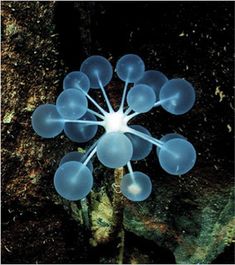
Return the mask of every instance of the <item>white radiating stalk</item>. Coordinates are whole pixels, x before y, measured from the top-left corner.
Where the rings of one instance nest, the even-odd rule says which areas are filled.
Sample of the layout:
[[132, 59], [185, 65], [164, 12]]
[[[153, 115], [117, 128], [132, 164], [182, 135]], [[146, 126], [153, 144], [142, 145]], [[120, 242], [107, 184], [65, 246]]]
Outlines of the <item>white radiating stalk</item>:
[[162, 106], [160, 105], [163, 103], [164, 103], [168, 101], [175, 100], [179, 98], [179, 93], [176, 93], [176, 94], [168, 98], [157, 101], [154, 105], [154, 107]]
[[[127, 116], [126, 118], [127, 122], [131, 120], [133, 118], [143, 113], [135, 112], [133, 113], [132, 114]], [[126, 113], [125, 114], [126, 116]]]
[[125, 102], [126, 94], [128, 86], [128, 81], [126, 81], [125, 84], [123, 91], [121, 102], [119, 110], [123, 111], [124, 104]]
[[129, 106], [124, 113], [126, 115], [128, 115], [132, 110]]
[[88, 112], [93, 114], [101, 119], [104, 119], [104, 116], [100, 114], [93, 110], [89, 109], [87, 110]]
[[87, 93], [83, 90], [81, 88], [81, 90], [86, 97], [98, 108], [103, 115], [106, 115], [107, 113], [93, 98]]
[[128, 128], [127, 132], [128, 132], [137, 136], [157, 146], [161, 148], [162, 147], [164, 143], [163, 142], [143, 133], [129, 127]]
[[91, 152], [84, 162], [84, 163], [82, 164], [86, 166], [88, 162], [89, 162], [96, 152], [97, 151], [97, 147], [95, 147]]
[[51, 122], [56, 122], [60, 121], [61, 122], [78, 123], [90, 125], [99, 125], [104, 126], [104, 122], [102, 121], [98, 121], [82, 120], [77, 120], [61, 119], [50, 119]]
[[135, 182], [135, 179], [132, 167], [130, 160], [127, 164], [128, 169], [131, 177], [132, 181]]
[[102, 83], [99, 78], [97, 74], [97, 76], [99, 85], [101, 89], [107, 105], [109, 110], [109, 112], [114, 112], [114, 111], [111, 105], [105, 90]]

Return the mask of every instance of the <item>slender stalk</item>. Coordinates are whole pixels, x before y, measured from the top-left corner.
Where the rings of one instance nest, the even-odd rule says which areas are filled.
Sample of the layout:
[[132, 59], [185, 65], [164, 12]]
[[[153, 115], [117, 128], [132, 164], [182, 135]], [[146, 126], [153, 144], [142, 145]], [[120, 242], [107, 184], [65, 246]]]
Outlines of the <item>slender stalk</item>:
[[124, 113], [126, 115], [128, 115], [132, 110], [129, 106]]
[[97, 151], [97, 147], [95, 147], [86, 159], [83, 164], [84, 165], [86, 166], [88, 162], [89, 162], [96, 152]]
[[135, 182], [135, 180], [132, 167], [130, 160], [127, 164], [128, 169], [131, 177], [132, 181]]
[[72, 123], [78, 123], [90, 125], [99, 125], [103, 126], [104, 124], [104, 122], [102, 121], [97, 121], [81, 120], [77, 120], [61, 119], [51, 119], [51, 121], [60, 121]]
[[155, 103], [154, 106], [155, 107], [161, 106], [161, 104], [171, 100], [178, 99], [179, 95], [179, 93], [176, 93], [176, 94], [170, 97], [163, 100], [160, 100]]
[[[135, 112], [133, 114], [129, 115], [126, 117], [127, 121], [128, 121], [137, 116], [143, 113]], [[126, 113], [125, 112], [125, 114], [126, 114]]]
[[164, 144], [163, 142], [143, 133], [129, 127], [128, 126], [128, 130], [127, 132], [131, 133], [151, 143], [161, 148], [162, 148], [163, 144]]
[[89, 148], [85, 153], [81, 159], [81, 162], [85, 161], [85, 160], [89, 154], [96, 146], [98, 142], [99, 141], [95, 141]]
[[81, 204], [83, 219], [85, 225], [87, 229], [90, 227], [89, 219], [88, 210], [88, 205], [87, 200], [88, 199], [84, 198], [80, 201]]
[[162, 102], [163, 101], [158, 100], [160, 101], [158, 101], [154, 104], [154, 108], [155, 107], [161, 106]]
[[86, 95], [87, 98], [98, 108], [103, 115], [106, 115], [107, 113], [93, 98], [87, 93], [83, 90], [80, 91], [82, 91], [84, 95]]
[[101, 119], [104, 119], [104, 116], [98, 113], [97, 112], [90, 109], [87, 110], [88, 112], [93, 114]]
[[100, 80], [99, 76], [97, 75], [99, 85], [101, 89], [107, 105], [109, 110], [109, 112], [114, 112], [114, 111], [111, 105], [105, 90], [101, 81]]
[[123, 111], [124, 104], [125, 102], [126, 94], [128, 86], [129, 82], [128, 84], [128, 78], [125, 83], [125, 86], [124, 86], [122, 98], [119, 110]]

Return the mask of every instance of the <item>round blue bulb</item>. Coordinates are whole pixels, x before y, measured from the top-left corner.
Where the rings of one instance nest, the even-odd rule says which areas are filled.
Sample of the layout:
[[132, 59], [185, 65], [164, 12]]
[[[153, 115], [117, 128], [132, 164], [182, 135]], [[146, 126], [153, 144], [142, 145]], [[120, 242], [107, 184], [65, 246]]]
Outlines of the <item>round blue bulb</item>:
[[159, 71], [151, 70], [147, 70], [149, 71], [145, 71], [143, 75], [135, 84], [135, 85], [140, 84], [144, 84], [149, 86], [152, 87], [155, 93], [156, 97], [156, 101], [159, 100], [159, 96], [160, 90], [164, 83], [168, 81], [168, 79], [164, 74]]
[[[133, 148], [133, 154], [131, 160], [141, 160], [148, 156], [152, 149], [152, 144], [149, 142], [137, 136], [130, 133], [126, 133], [127, 136], [131, 141]], [[151, 136], [150, 132], [145, 128], [143, 126], [137, 125], [130, 125], [129, 127], [145, 134]]]
[[55, 188], [59, 195], [68, 200], [73, 201], [80, 200], [86, 197], [89, 192], [91, 191], [93, 184], [93, 177], [90, 170], [80, 162], [71, 161], [63, 164], [58, 168], [55, 174], [54, 179], [54, 184]]
[[[79, 162], [83, 163], [85, 159], [84, 160], [84, 155], [86, 154], [76, 151], [72, 151], [74, 152], [70, 152], [65, 155], [61, 160], [59, 166], [60, 166], [65, 163], [68, 162], [72, 161]], [[92, 173], [93, 171], [93, 166], [91, 161], [89, 161], [87, 165], [87, 166]]]
[[148, 198], [151, 193], [152, 189], [152, 184], [150, 178], [145, 174], [141, 172], [137, 171], [135, 171], [135, 172], [124, 175], [121, 181], [120, 188], [123, 195], [127, 198], [132, 201], [142, 201]]
[[61, 133], [64, 127], [64, 124], [63, 119], [58, 112], [55, 105], [51, 104], [44, 104], [36, 108], [32, 115], [32, 126], [35, 132], [40, 136], [44, 138], [51, 138], [56, 136]]
[[[66, 122], [64, 127], [64, 131], [68, 138], [73, 141], [79, 143], [83, 143], [88, 141], [94, 137], [98, 129], [98, 126], [96, 125], [90, 125], [83, 123]], [[88, 112], [78, 120], [86, 120], [93, 121], [97, 121], [96, 117], [92, 114]]]
[[154, 91], [150, 86], [142, 84], [138, 84], [140, 85], [136, 85], [130, 89], [127, 95], [127, 101], [130, 108], [136, 112], [142, 113], [147, 112], [153, 107], [156, 101], [156, 96]]
[[143, 61], [138, 55], [132, 54], [128, 54], [126, 55], [121, 57], [118, 61], [116, 67], [116, 71], [119, 78], [124, 81], [129, 83], [133, 83], [135, 82], [143, 76], [145, 69], [145, 65]]
[[116, 168], [121, 167], [127, 164], [128, 161], [130, 161], [133, 153], [133, 149], [131, 141], [123, 133], [115, 132], [109, 132], [111, 133], [106, 133], [99, 141], [97, 145], [97, 156], [100, 162], [106, 166], [107, 167], [112, 168]]
[[164, 170], [170, 174], [175, 175], [181, 175], [186, 173], [190, 170], [191, 170], [194, 165], [196, 161], [196, 152], [192, 144], [186, 140], [184, 139], [177, 138], [168, 141], [164, 144], [159, 153], [159, 161], [161, 166]]
[[[171, 133], [167, 134], [163, 136], [161, 136], [163, 137], [159, 140], [164, 143], [172, 139], [178, 138], [183, 139], [185, 139], [185, 137], [179, 134], [175, 133]], [[157, 147], [157, 156], [159, 156], [159, 153], [161, 149], [158, 145]]]
[[65, 76], [65, 77], [63, 81], [63, 89], [70, 89], [72, 88], [77, 89], [81, 89], [85, 91], [86, 92], [88, 92], [90, 88], [90, 81], [88, 77], [82, 72], [78, 71], [74, 71], [69, 73]]
[[91, 88], [100, 88], [99, 79], [103, 86], [105, 86], [111, 81], [113, 73], [112, 66], [109, 61], [105, 58], [101, 56], [97, 55], [89, 57], [81, 64], [81, 66], [80, 71], [86, 74], [90, 80], [90, 84]]
[[81, 117], [86, 113], [88, 106], [88, 104], [86, 96], [80, 90], [76, 89], [66, 89], [59, 95], [56, 101], [56, 106], [58, 111], [63, 118], [68, 119], [73, 119], [73, 120], [77, 119]]
[[195, 91], [192, 85], [187, 81], [183, 79], [174, 79], [167, 81], [161, 88], [159, 97], [160, 99], [161, 105], [164, 109], [172, 114], [179, 115], [183, 114], [190, 110], [194, 104], [195, 102]]

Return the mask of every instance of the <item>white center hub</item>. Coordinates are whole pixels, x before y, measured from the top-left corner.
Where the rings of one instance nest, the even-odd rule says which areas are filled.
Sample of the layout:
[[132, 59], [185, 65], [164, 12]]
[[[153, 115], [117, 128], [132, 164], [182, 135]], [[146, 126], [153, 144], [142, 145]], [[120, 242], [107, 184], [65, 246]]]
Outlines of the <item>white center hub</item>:
[[108, 132], [126, 132], [127, 130], [127, 117], [124, 113], [120, 112], [115, 112], [111, 113], [107, 113], [105, 116], [104, 121], [104, 127], [107, 133]]

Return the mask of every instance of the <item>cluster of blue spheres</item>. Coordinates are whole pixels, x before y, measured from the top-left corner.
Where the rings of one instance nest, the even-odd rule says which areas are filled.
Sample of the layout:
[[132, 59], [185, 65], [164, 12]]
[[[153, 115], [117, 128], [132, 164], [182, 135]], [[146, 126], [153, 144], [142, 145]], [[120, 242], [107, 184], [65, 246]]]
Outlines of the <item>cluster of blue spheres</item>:
[[[140, 125], [129, 124], [136, 116], [149, 111], [153, 108], [160, 106], [168, 112], [174, 115], [180, 115], [189, 111], [195, 103], [195, 92], [193, 86], [187, 81], [183, 79], [169, 79], [162, 73], [155, 70], [146, 70], [143, 60], [135, 54], [129, 54], [120, 58], [117, 62], [115, 69], [116, 75], [125, 83], [119, 110], [114, 110], [110, 103], [104, 87], [111, 81], [113, 74], [112, 66], [108, 60], [98, 55], [87, 58], [81, 65], [80, 71], [71, 72], [66, 75], [63, 82], [63, 91], [58, 97], [55, 104], [48, 104], [40, 105], [32, 114], [32, 127], [37, 134], [44, 138], [52, 138], [64, 131], [65, 135], [74, 142], [81, 143], [87, 142], [95, 136], [99, 126], [104, 127], [104, 133], [88, 150], [85, 154], [78, 152], [72, 152], [64, 155], [54, 176], [54, 185], [56, 190], [63, 198], [73, 201], [85, 198], [93, 187], [93, 166], [91, 161], [95, 153], [101, 163], [109, 168], [116, 168], [127, 166], [129, 173], [123, 176], [120, 186], [121, 191], [125, 197], [132, 201], [143, 201], [151, 194], [152, 186], [149, 176], [143, 173], [132, 169], [131, 161], [141, 160], [148, 156], [154, 146], [161, 166], [168, 174], [179, 175], [187, 173], [194, 166], [196, 159], [196, 152], [192, 144], [181, 135], [174, 133], [166, 134], [160, 139], [154, 138], [146, 128]], [[99, 105], [88, 93], [90, 89], [101, 89], [107, 106], [106, 110]], [[88, 101], [95, 106], [96, 110], [89, 108]]]

